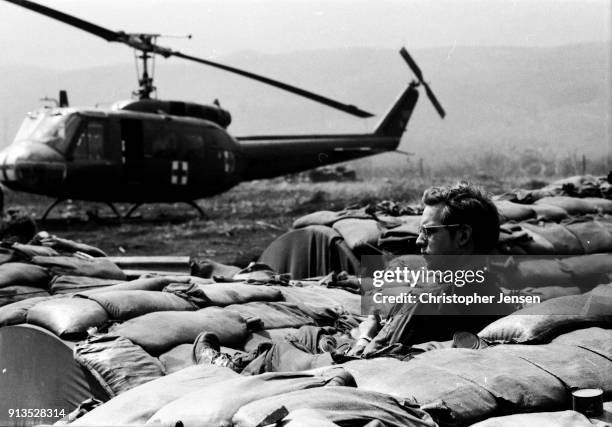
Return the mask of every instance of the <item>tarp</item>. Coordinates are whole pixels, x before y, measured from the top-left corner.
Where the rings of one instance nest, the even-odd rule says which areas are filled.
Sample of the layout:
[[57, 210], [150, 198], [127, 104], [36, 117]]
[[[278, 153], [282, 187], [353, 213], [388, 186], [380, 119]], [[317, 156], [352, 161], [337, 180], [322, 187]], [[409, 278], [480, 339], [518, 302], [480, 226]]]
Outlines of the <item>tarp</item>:
[[92, 396], [103, 401], [108, 400], [108, 395], [91, 375], [74, 361], [71, 347], [49, 332], [33, 326], [20, 325], [0, 328], [0, 394], [0, 426], [29, 426], [37, 424], [52, 424], [62, 417], [49, 417], [9, 418], [9, 409], [24, 408], [53, 409], [57, 415], [63, 410], [65, 415], [72, 411], [84, 400]]
[[293, 279], [323, 276], [333, 271], [338, 272], [345, 271], [351, 274], [357, 274], [359, 270], [359, 261], [338, 233], [330, 227], [320, 226], [308, 226], [284, 234], [275, 240], [265, 249], [258, 262], [265, 263], [280, 273], [289, 273]]

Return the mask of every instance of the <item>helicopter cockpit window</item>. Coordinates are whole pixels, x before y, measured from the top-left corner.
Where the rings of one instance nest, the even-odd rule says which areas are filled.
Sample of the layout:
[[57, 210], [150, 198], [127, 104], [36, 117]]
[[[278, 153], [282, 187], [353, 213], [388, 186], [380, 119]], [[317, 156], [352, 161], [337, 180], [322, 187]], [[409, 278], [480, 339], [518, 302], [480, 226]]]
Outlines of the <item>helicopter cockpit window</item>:
[[89, 121], [82, 129], [77, 138], [74, 150], [74, 158], [76, 159], [99, 160], [104, 158], [104, 123], [97, 121]]
[[69, 114], [40, 112], [29, 115], [22, 124], [15, 138], [15, 142], [26, 141], [32, 141], [44, 143], [49, 145], [61, 152], [65, 152], [69, 141], [70, 141], [79, 121], [78, 115], [74, 114]]

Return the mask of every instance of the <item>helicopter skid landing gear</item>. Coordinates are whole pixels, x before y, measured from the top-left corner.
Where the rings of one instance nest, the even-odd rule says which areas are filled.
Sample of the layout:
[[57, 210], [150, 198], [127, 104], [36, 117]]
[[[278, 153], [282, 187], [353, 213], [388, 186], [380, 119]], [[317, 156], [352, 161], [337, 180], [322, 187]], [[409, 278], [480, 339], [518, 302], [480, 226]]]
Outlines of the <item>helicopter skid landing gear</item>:
[[[63, 202], [67, 201], [69, 199], [63, 199], [61, 198], [56, 200], [47, 207], [40, 219], [40, 221], [44, 221], [53, 209], [58, 205]], [[112, 211], [119, 220], [121, 219], [121, 216], [119, 212], [115, 206], [110, 202], [104, 202]]]
[[[197, 210], [200, 215], [200, 218], [204, 219], [208, 219], [208, 217], [202, 209], [196, 202], [192, 200], [189, 200], [184, 202], [192, 207], [196, 210]], [[123, 219], [129, 219], [132, 214], [140, 207], [144, 204], [142, 203], [137, 203], [132, 206], [125, 215]]]
[[129, 219], [132, 214], [141, 206], [144, 204], [140, 203], [136, 203], [130, 208], [126, 214], [125, 213], [124, 219]]
[[116, 207], [110, 202], [105, 202], [113, 212], [119, 220], [121, 219], [121, 215]]
[[205, 212], [202, 209], [194, 200], [189, 200], [184, 202], [186, 203], [198, 211], [201, 219], [209, 219]]
[[44, 221], [51, 211], [58, 205], [63, 202], [67, 200], [68, 199], [57, 199], [47, 207], [42, 216], [40, 219], [40, 221]]

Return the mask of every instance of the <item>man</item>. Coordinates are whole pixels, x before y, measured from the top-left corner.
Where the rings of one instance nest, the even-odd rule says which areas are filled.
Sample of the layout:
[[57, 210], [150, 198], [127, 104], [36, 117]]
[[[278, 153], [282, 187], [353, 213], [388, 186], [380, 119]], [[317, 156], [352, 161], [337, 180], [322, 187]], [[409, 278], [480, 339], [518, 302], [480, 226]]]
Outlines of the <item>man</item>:
[[[495, 205], [481, 189], [465, 182], [451, 187], [433, 187], [425, 191], [422, 200], [424, 207], [419, 235], [416, 243], [426, 261], [428, 270], [447, 271], [482, 271], [485, 279], [482, 283], [460, 286], [453, 283], [432, 284], [426, 283], [422, 289], [414, 289], [415, 293], [428, 292], [434, 295], [466, 295], [476, 293], [483, 296], [494, 296], [499, 294], [499, 290], [488, 273], [485, 256], [493, 250], [499, 238], [499, 216]], [[350, 354], [354, 355], [380, 353], [383, 349], [391, 347], [408, 349], [411, 345], [434, 340], [450, 340], [456, 331], [467, 331], [476, 333], [490, 322], [511, 312], [511, 307], [497, 304], [475, 304], [468, 306], [444, 303], [436, 304], [424, 304], [419, 301], [412, 303], [397, 304], [392, 310], [384, 326], [373, 315], [360, 325], [360, 337]]]
[[[469, 184], [462, 183], [452, 187], [442, 188], [434, 187], [425, 191], [421, 202], [425, 205], [417, 243], [426, 260], [428, 269], [451, 271], [485, 269], [483, 256], [490, 253], [497, 243], [499, 235], [499, 217], [495, 205], [483, 191]], [[400, 356], [412, 353], [411, 345], [435, 340], [439, 341], [452, 339], [454, 332], [462, 331], [477, 332], [493, 320], [510, 312], [507, 307], [484, 307], [494, 311], [485, 316], [476, 304], [465, 308], [447, 304], [407, 304], [396, 304], [383, 327], [378, 316], [371, 316], [359, 325], [360, 337], [347, 356]], [[307, 348], [300, 342], [297, 346], [279, 341], [255, 356], [258, 361], [249, 358], [249, 367], [233, 368], [239, 371], [253, 373], [280, 370], [303, 370], [346, 360], [346, 356], [335, 351], [323, 354], [312, 345]], [[481, 295], [498, 295], [499, 291], [489, 279], [475, 287], [465, 286], [459, 287], [452, 283], [435, 284], [420, 290], [434, 294], [445, 293], [465, 294], [476, 291]], [[203, 334], [194, 344], [194, 362], [199, 363], [212, 363], [224, 366], [239, 366], [235, 359], [228, 361], [224, 356], [219, 359], [219, 346], [211, 350]], [[285, 358], [290, 360], [292, 367], [287, 367]]]

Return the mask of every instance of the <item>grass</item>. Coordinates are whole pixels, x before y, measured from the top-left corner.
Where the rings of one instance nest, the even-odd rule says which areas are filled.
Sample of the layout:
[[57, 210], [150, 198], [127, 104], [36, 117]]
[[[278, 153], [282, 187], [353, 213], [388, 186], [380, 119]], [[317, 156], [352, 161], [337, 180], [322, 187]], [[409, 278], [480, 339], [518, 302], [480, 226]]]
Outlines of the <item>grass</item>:
[[[198, 202], [208, 215], [207, 219], [201, 219], [193, 209], [184, 204], [162, 205], [145, 205], [138, 210], [139, 218], [132, 221], [86, 221], [86, 210], [97, 210], [100, 217], [111, 217], [111, 211], [103, 204], [76, 202], [69, 206], [62, 203], [52, 216], [64, 215], [73, 219], [55, 220], [39, 223], [38, 227], [63, 237], [91, 244], [101, 248], [110, 255], [188, 255], [212, 258], [219, 262], [243, 265], [254, 259], [277, 237], [291, 228], [293, 221], [304, 214], [319, 210], [339, 210], [352, 205], [363, 206], [385, 200], [417, 205], [424, 189], [434, 185], [450, 184], [467, 179], [496, 194], [513, 189], [542, 185], [552, 180], [536, 176], [502, 177], [484, 173], [469, 173], [467, 168], [460, 174], [435, 174], [423, 176], [403, 166], [380, 169], [360, 167], [358, 163], [356, 168], [359, 181], [314, 183], [306, 182], [290, 182], [284, 178], [244, 183], [223, 194]], [[5, 206], [17, 206], [34, 217], [38, 217], [52, 200], [45, 197], [7, 191], [5, 195]], [[120, 206], [123, 213], [129, 206]]]

